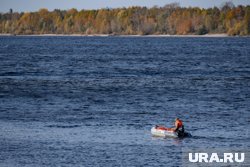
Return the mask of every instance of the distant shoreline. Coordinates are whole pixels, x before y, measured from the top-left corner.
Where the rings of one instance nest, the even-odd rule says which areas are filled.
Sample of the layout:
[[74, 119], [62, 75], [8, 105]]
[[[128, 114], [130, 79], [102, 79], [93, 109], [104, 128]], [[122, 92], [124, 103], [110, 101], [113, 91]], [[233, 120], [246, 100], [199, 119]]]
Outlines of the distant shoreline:
[[107, 37], [111, 36], [118, 37], [250, 37], [248, 36], [230, 36], [226, 34], [222, 33], [224, 34], [214, 34], [196, 35], [191, 35], [193, 34], [185, 35], [170, 35], [166, 34], [152, 35], [122, 35], [104, 34], [28, 34], [30, 35], [24, 34], [17, 35], [11, 34], [0, 34], [0, 36], [34, 36], [47, 37], [60, 36], [64, 37], [64, 36], [81, 37]]

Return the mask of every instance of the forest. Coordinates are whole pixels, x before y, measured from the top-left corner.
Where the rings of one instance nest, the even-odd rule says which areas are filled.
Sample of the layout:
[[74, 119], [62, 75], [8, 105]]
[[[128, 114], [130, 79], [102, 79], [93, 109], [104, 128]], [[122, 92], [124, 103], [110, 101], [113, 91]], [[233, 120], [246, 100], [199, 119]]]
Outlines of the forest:
[[186, 35], [191, 34], [195, 35], [212, 34], [225, 33], [232, 36], [238, 35], [243, 36], [250, 34], [250, 6], [241, 6], [243, 5], [235, 6], [230, 2], [226, 2], [220, 7], [207, 8], [189, 7], [182, 7], [177, 3], [168, 4], [162, 7], [155, 6], [150, 8], [137, 6], [125, 8], [107, 8], [95, 10], [82, 10], [78, 11], [77, 9], [63, 10], [56, 9], [52, 11], [48, 11], [47, 9], [41, 9], [36, 12], [14, 12], [11, 8], [8, 13], [0, 13], [0, 33], [3, 34], [23, 35], [36, 34], [97, 34], [124, 35], [149, 35], [153, 34]]

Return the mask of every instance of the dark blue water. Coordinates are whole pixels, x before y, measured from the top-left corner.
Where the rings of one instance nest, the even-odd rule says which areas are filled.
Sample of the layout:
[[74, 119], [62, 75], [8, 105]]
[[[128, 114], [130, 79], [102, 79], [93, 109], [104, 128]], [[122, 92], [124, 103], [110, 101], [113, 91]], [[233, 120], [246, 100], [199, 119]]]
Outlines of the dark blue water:
[[[248, 132], [250, 120], [250, 38], [177, 38], [121, 37], [0, 37], [0, 166], [183, 166], [181, 159], [181, 152], [183, 148], [229, 148], [233, 147], [249, 149], [250, 145], [250, 137]], [[165, 139], [151, 137], [150, 128], [157, 123], [171, 127], [175, 117], [179, 117], [184, 121], [185, 127], [194, 137], [179, 140], [170, 138]]]

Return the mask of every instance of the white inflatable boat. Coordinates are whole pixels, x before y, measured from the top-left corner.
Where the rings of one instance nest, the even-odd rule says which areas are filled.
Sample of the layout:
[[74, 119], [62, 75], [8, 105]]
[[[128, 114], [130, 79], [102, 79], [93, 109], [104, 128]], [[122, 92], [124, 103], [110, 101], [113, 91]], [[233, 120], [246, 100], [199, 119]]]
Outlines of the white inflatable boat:
[[164, 137], [172, 137], [177, 138], [178, 136], [178, 134], [170, 129], [171, 128], [167, 128], [162, 126], [155, 126], [151, 128], [151, 133], [153, 136]]
[[177, 138], [188, 137], [192, 135], [186, 132], [182, 132], [178, 131], [176, 132], [171, 129], [172, 128], [167, 128], [163, 126], [159, 126], [157, 125], [151, 128], [151, 133], [153, 136], [162, 137], [170, 137]]

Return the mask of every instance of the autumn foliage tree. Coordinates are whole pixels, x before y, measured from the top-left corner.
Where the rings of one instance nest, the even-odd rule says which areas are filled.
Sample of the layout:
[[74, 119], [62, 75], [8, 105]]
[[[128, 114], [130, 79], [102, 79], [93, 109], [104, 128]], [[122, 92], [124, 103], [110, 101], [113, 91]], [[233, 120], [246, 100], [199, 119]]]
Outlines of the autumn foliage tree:
[[110, 9], [108, 8], [96, 10], [82, 10], [78, 11], [77, 9], [61, 10], [48, 11], [47, 9], [41, 9], [36, 12], [32, 12], [18, 13], [11, 10], [7, 13], [0, 13], [0, 33], [21, 34], [114, 34], [112, 35], [121, 34], [138, 34], [142, 35], [157, 34], [180, 34], [178, 35], [195, 34], [200, 35], [210, 33], [226, 33], [230, 35], [250, 35], [250, 6], [235, 6], [230, 2], [225, 2], [220, 8], [216, 7], [206, 9], [195, 7], [180, 7], [178, 3], [167, 4], [163, 7], [159, 7], [155, 6], [151, 8], [143, 7], [134, 7]]

